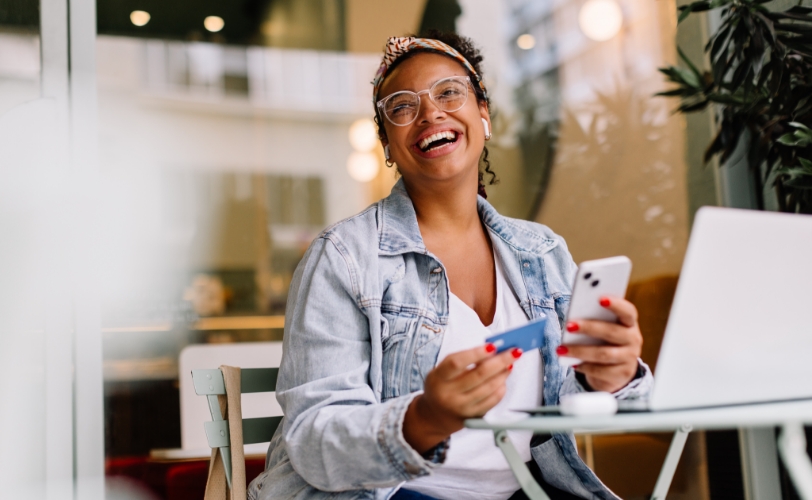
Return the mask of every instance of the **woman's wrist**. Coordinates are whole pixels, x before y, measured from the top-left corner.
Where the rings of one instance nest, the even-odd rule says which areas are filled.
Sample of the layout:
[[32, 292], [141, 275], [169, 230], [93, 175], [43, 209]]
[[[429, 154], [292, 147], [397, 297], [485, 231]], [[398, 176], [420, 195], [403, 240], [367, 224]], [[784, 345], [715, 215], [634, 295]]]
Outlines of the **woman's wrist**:
[[416, 451], [422, 455], [447, 439], [454, 432], [459, 429], [451, 429], [452, 425], [443, 421], [441, 416], [431, 410], [423, 393], [414, 398], [407, 409], [404, 419], [402, 432], [407, 443]]
[[625, 383], [616, 381], [608, 383], [603, 379], [594, 380], [587, 374], [582, 373], [578, 371], [575, 372], [576, 379], [588, 392], [597, 391], [603, 391], [613, 393], [621, 390], [639, 378], [642, 378], [645, 374], [645, 370], [640, 363], [636, 359], [633, 369], [630, 364], [627, 377], [619, 379], [620, 381], [625, 380]]

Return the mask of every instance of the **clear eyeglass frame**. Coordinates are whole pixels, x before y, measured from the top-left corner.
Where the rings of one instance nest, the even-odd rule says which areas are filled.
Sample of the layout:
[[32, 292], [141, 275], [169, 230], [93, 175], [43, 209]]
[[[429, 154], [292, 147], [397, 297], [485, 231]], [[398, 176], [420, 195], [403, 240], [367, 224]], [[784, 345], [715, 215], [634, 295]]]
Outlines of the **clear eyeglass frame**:
[[[376, 104], [382, 115], [386, 117], [389, 122], [396, 126], [407, 126], [414, 122], [419, 114], [421, 102], [420, 94], [428, 93], [429, 97], [436, 106], [445, 112], [455, 112], [462, 108], [467, 102], [469, 91], [469, 87], [472, 83], [469, 76], [454, 76], [437, 80], [430, 88], [418, 92], [414, 92], [406, 90], [395, 92], [379, 100]], [[414, 115], [410, 121], [403, 123], [398, 123], [393, 120], [386, 111], [385, 107], [388, 101], [399, 95], [408, 95], [415, 96], [417, 100], [417, 104]], [[465, 92], [460, 104], [452, 109], [447, 109], [439, 102], [434, 98], [434, 90], [440, 85], [450, 80], [457, 81], [464, 84]]]

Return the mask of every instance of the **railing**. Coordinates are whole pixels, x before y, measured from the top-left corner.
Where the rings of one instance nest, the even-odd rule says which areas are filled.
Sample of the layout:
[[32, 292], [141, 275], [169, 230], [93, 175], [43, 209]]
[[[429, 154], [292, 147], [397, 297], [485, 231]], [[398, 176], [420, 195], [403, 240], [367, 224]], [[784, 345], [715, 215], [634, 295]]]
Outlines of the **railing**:
[[164, 96], [188, 99], [219, 100], [226, 97], [247, 99], [252, 106], [274, 110], [348, 114], [370, 113], [371, 82], [379, 62], [378, 56], [345, 53], [259, 47], [236, 47], [197, 42], [191, 43], [151, 40], [144, 42], [146, 87], [147, 92]]

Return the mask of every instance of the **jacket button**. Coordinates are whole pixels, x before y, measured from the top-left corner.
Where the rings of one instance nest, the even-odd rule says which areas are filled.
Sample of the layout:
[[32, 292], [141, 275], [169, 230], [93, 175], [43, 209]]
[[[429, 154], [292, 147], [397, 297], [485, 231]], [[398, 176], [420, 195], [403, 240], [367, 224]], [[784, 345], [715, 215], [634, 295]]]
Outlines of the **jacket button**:
[[431, 272], [437, 274], [442, 272], [442, 268], [440, 267], [436, 267], [438, 268], [434, 268]]
[[523, 267], [527, 268], [531, 266], [530, 265], [528, 262], [524, 262], [523, 265]]

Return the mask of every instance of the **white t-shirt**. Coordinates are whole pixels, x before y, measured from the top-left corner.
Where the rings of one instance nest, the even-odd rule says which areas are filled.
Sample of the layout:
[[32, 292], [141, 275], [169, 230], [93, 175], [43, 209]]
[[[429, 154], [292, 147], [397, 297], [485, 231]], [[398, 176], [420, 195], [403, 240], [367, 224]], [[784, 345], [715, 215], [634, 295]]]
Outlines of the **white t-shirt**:
[[[497, 448], [491, 431], [466, 428], [452, 434], [445, 462], [433, 470], [433, 474], [404, 483], [404, 488], [445, 500], [463, 500], [467, 499], [506, 500], [520, 488], [501, 451]], [[523, 325], [529, 321], [516, 296], [505, 279], [501, 261], [495, 256], [497, 298], [495, 315], [492, 324], [486, 327], [480, 320], [476, 312], [455, 295], [451, 294], [449, 308], [449, 320], [438, 357], [438, 363], [449, 354], [482, 345], [487, 337]], [[513, 370], [506, 382], [507, 390], [503, 399], [485, 415], [485, 419], [492, 418], [502, 420], [513, 418], [525, 418], [525, 414], [509, 411], [509, 408], [521, 408], [540, 406], [542, 397], [542, 360], [538, 349], [523, 354], [514, 364]], [[509, 436], [524, 461], [531, 460], [530, 449], [531, 431], [509, 431]]]

